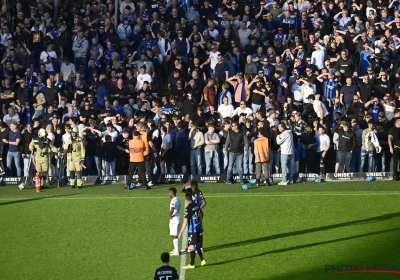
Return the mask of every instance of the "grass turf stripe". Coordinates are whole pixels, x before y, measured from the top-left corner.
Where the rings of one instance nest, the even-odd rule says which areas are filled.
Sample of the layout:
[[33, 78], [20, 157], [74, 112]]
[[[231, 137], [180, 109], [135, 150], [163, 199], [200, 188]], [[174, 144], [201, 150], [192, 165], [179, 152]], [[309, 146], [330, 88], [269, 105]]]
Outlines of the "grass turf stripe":
[[[298, 193], [292, 194], [248, 194], [226, 195], [207, 195], [207, 198], [213, 198], [252, 197], [291, 197], [314, 196], [381, 196], [400, 195], [400, 193], [390, 193], [380, 192], [378, 193], [306, 193], [302, 194]], [[38, 197], [4, 198], [0, 198], [0, 201], [30, 200], [85, 200], [108, 199], [167, 199], [167, 197], [161, 196], [130, 196], [126, 197], [114, 196], [89, 196], [85, 197]]]

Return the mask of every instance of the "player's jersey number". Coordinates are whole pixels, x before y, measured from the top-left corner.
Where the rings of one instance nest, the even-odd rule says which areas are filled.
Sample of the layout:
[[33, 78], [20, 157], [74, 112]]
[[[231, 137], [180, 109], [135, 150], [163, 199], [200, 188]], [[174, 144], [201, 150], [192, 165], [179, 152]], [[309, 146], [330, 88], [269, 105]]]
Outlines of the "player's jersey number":
[[159, 280], [174, 280], [173, 277], [174, 276], [159, 276]]

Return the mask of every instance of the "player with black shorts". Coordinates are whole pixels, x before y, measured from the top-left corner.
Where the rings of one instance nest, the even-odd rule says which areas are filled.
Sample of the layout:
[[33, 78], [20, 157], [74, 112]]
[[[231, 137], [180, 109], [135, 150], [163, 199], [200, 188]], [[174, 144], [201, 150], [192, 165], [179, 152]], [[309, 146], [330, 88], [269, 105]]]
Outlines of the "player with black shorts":
[[[206, 200], [203, 195], [201, 191], [198, 187], [198, 183], [196, 180], [192, 180], [183, 185], [183, 186], [181, 190], [182, 192], [191, 194], [193, 202], [194, 202], [198, 205], [199, 205], [201, 213], [201, 220], [203, 223], [204, 214], [203, 209], [207, 204]], [[200, 235], [199, 242], [201, 251], [204, 252], [203, 247], [203, 235], [204, 229], [202, 223], [202, 229]], [[181, 250], [181, 253], [187, 253], [189, 248], [185, 248]]]
[[179, 276], [176, 269], [175, 268], [170, 266], [169, 264], [170, 258], [169, 253], [165, 252], [161, 254], [161, 260], [163, 263], [163, 265], [155, 271], [154, 280], [163, 280], [167, 279], [174, 280], [179, 280]]
[[201, 266], [204, 266], [206, 263], [203, 257], [203, 253], [201, 251], [199, 242], [200, 238], [200, 234], [202, 230], [201, 223], [201, 214], [200, 207], [192, 199], [192, 195], [186, 192], [185, 199], [188, 205], [185, 209], [185, 216], [181, 231], [178, 236], [180, 239], [184, 230], [188, 227], [188, 239], [190, 256], [191, 256], [190, 264], [181, 268], [186, 269], [194, 269], [195, 256], [196, 256], [195, 252], [196, 250], [201, 260]]

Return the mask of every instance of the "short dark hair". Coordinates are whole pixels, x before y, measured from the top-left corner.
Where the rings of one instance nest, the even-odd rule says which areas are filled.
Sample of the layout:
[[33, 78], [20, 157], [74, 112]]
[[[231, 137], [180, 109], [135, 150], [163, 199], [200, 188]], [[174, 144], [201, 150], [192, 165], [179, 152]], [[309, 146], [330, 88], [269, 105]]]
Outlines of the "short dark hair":
[[191, 187], [193, 187], [194, 186], [197, 190], [198, 188], [198, 182], [196, 180], [192, 180], [191, 183]]
[[172, 188], [169, 188], [169, 192], [170, 190], [175, 196], [177, 192], [177, 189], [174, 187], [170, 187]]
[[258, 133], [263, 136], [265, 137], [266, 135], [266, 131], [264, 127], [260, 127], [262, 128], [259, 128]]
[[170, 261], [170, 257], [169, 253], [165, 252], [164, 251], [161, 255], [161, 261], [164, 263], [168, 263]]

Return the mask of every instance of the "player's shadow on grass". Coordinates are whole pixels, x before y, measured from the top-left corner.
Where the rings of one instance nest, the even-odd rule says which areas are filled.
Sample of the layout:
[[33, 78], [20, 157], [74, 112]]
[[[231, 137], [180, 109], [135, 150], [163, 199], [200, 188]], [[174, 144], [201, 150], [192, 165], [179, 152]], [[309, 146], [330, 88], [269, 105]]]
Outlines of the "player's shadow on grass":
[[281, 233], [263, 237], [241, 241], [219, 245], [215, 246], [207, 247], [207, 252], [217, 250], [234, 247], [263, 242], [278, 239], [280, 238], [291, 237], [311, 233], [343, 227], [348, 226], [359, 224], [371, 223], [375, 222], [379, 222], [400, 217], [400, 212], [395, 212], [397, 213], [392, 213], [374, 217], [358, 220], [341, 223], [319, 227], [300, 230], [291, 232]]
[[[400, 230], [400, 228], [393, 228], [391, 229], [383, 230], [357, 235], [341, 238], [330, 240], [313, 243], [295, 246], [286, 248], [278, 249], [257, 254], [240, 258], [224, 261], [215, 263], [207, 264], [207, 266], [212, 266], [221, 265], [233, 262], [238, 261], [244, 260], [257, 257], [261, 257], [266, 255], [273, 254], [282, 253], [295, 250], [307, 248], [317, 246], [329, 244], [359, 238], [365, 237], [373, 235], [381, 234]], [[208, 248], [207, 251], [209, 251]]]
[[66, 194], [50, 196], [42, 197], [29, 198], [23, 199], [13, 200], [2, 202], [0, 202], [0, 206], [3, 206], [8, 205], [21, 203], [35, 201], [41, 200], [54, 198], [68, 196], [76, 195], [79, 193], [73, 193], [71, 194]]

